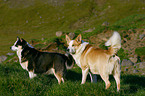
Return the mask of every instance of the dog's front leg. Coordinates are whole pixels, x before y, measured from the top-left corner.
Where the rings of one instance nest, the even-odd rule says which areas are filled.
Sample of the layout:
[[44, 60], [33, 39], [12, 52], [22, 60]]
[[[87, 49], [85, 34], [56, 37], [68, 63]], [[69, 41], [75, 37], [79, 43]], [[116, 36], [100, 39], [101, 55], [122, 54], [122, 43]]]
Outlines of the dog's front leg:
[[29, 75], [30, 79], [31, 79], [37, 76], [33, 71], [29, 71]]
[[88, 74], [89, 68], [85, 68], [87, 69], [82, 69], [82, 80], [81, 84], [84, 84], [86, 82], [86, 78]]

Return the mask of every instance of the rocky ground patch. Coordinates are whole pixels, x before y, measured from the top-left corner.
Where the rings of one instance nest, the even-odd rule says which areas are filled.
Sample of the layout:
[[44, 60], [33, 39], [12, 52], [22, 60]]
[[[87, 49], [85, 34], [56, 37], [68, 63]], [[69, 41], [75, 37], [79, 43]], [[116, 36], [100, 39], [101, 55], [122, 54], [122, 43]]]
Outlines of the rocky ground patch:
[[[129, 29], [131, 30], [125, 31], [123, 30], [119, 32], [121, 34], [122, 40], [122, 48], [124, 51], [126, 55], [127, 53], [127, 59], [123, 59], [121, 63], [122, 71], [122, 72], [132, 74], [140, 74], [144, 75], [145, 73], [145, 53], [144, 49], [142, 49], [144, 50], [139, 52], [141, 53], [137, 53], [136, 50], [139, 48], [144, 48], [144, 46], [145, 48], [145, 29], [139, 29], [133, 30]], [[92, 36], [89, 38], [90, 40], [93, 44], [93, 46], [98, 47], [102, 46], [102, 44], [104, 44], [107, 39], [112, 35], [113, 31], [105, 31], [101, 33], [96, 36]], [[141, 54], [143, 55], [138, 55]]]
[[[123, 73], [132, 74], [137, 74], [144, 75], [145, 73], [145, 56], [143, 52], [143, 55], [139, 55], [136, 51], [137, 48], [141, 48], [145, 46], [145, 29], [138, 29], [136, 30], [120, 31], [119, 33], [121, 34], [122, 40], [122, 49], [127, 56], [126, 57], [128, 58], [121, 58], [121, 69]], [[37, 49], [41, 51], [55, 52], [66, 53], [66, 49], [67, 47], [66, 42], [64, 38], [62, 39], [59, 38], [61, 34], [61, 36], [65, 36], [66, 35], [62, 32], [60, 31], [55, 33], [57, 36], [59, 32], [59, 34], [58, 38], [54, 39], [53, 41], [49, 42], [43, 39], [44, 40], [37, 41], [33, 40], [30, 42], [32, 46], [33, 46]], [[99, 34], [95, 35], [89, 37], [88, 40], [86, 39], [83, 41], [88, 41], [95, 47], [102, 47], [103, 49], [104, 44], [111, 35], [112, 35], [113, 31], [105, 31]], [[5, 62], [10, 62], [15, 61], [13, 62], [18, 62], [17, 56], [13, 54], [15, 53], [7, 53], [6, 56], [0, 56], [0, 63]], [[76, 36], [75, 33], [69, 33], [70, 37], [73, 38]], [[10, 59], [7, 57], [12, 56], [14, 57]], [[145, 52], [145, 51], [141, 51], [144, 52]], [[83, 37], [83, 34], [82, 35]]]

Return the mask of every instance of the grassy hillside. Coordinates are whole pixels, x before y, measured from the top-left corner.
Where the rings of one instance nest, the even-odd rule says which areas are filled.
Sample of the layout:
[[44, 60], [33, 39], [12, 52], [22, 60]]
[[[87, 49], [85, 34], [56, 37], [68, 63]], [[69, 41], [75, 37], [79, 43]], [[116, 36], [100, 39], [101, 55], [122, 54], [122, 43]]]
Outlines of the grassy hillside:
[[[33, 39], [37, 39], [54, 37], [56, 31], [70, 32], [74, 32], [78, 30], [81, 32], [88, 29], [92, 28], [93, 29], [97, 29], [92, 33], [96, 33], [105, 30], [99, 27], [101, 26], [103, 22], [108, 22], [110, 26], [114, 26], [110, 28], [112, 31], [115, 27], [115, 30], [119, 30], [124, 27], [129, 26], [133, 28], [144, 28], [145, 16], [143, 15], [145, 12], [145, 8], [144, 6], [145, 2], [142, 0], [130, 0], [132, 1], [124, 0], [53, 0], [0, 0], [0, 42], [0, 50], [0, 54], [4, 54], [9, 51], [9, 46], [12, 45], [15, 40], [17, 35], [18, 36], [23, 37], [28, 40]], [[139, 20], [142, 23], [138, 23]], [[117, 25], [120, 24], [121, 22], [121, 25]]]
[[20, 67], [19, 63], [8, 63], [5, 65], [0, 64], [0, 95], [3, 96], [28, 96], [73, 96], [98, 96], [143, 96], [145, 93], [145, 85], [144, 80], [145, 82], [145, 78], [144, 76], [132, 75], [122, 74], [121, 77], [121, 88], [120, 92], [117, 92], [116, 89], [116, 84], [114, 78], [110, 76], [111, 86], [108, 90], [105, 90], [105, 84], [99, 76], [98, 77], [97, 83], [90, 83], [90, 78], [88, 78], [86, 83], [83, 85], [79, 84], [81, 83], [81, 71], [78, 67], [74, 69], [68, 70], [68, 74], [66, 76], [65, 83], [63, 84], [58, 85], [56, 78], [52, 75], [46, 76], [48, 75], [39, 75], [33, 79], [29, 79], [28, 77], [28, 73]]
[[[145, 0], [0, 0], [0, 55], [4, 55], [9, 52], [13, 52], [9, 48], [15, 41], [17, 36], [23, 37], [27, 41], [30, 43], [33, 41], [38, 44], [33, 44], [34, 47], [38, 49], [44, 49], [50, 44], [50, 49], [55, 49], [56, 52], [65, 52], [64, 45], [65, 47], [65, 35], [72, 31], [76, 34], [82, 34], [84, 40], [90, 42], [94, 46], [105, 48], [103, 38], [107, 38], [111, 35], [114, 30], [118, 31], [121, 35], [122, 39], [122, 47], [118, 53], [121, 60], [125, 59], [129, 59], [129, 56], [134, 56], [132, 50], [135, 50], [135, 54], [141, 57], [142, 55], [142, 60], [144, 60], [144, 49], [145, 39], [142, 40], [138, 39], [140, 34], [145, 32]], [[105, 85], [102, 79], [98, 76], [97, 83], [90, 83], [90, 79], [88, 78], [86, 84], [80, 86], [81, 80], [81, 70], [75, 64], [75, 68], [69, 70], [65, 78], [65, 83], [58, 85], [56, 78], [52, 75], [40, 75], [33, 79], [29, 79], [28, 72], [22, 69], [15, 54], [14, 56], [9, 56], [7, 60], [0, 64], [0, 96], [25, 96], [72, 96], [108, 96], [144, 96], [145, 92], [145, 76], [141, 75], [141, 71], [136, 74], [128, 73], [124, 71], [125, 68], [130, 69], [127, 67], [123, 67], [121, 74], [121, 88], [120, 92], [116, 92], [116, 84], [114, 78], [110, 75], [111, 87], [107, 90], [105, 90]], [[59, 38], [55, 36], [56, 31], [62, 31], [63, 35]], [[92, 32], [83, 32], [89, 29], [92, 29]], [[58, 46], [56, 43], [57, 40], [61, 40]], [[108, 24], [103, 25], [105, 21]], [[130, 66], [135, 69], [136, 66]], [[51, 43], [54, 44], [51, 47]], [[144, 68], [143, 71], [145, 72]]]

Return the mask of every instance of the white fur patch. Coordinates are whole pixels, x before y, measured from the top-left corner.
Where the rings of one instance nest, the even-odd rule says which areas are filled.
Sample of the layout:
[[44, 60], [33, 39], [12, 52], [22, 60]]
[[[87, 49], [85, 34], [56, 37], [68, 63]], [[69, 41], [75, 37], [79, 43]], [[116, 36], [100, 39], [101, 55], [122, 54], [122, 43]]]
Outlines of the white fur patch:
[[69, 49], [70, 54], [71, 53], [75, 53], [76, 51], [74, 47], [72, 46], [74, 42], [74, 40], [71, 40], [68, 47]]
[[26, 62], [21, 62], [20, 64], [22, 68], [28, 71], [28, 61], [24, 61]]
[[37, 76], [34, 72], [29, 71], [29, 75], [30, 79], [31, 79]]
[[22, 56], [21, 55], [22, 50], [22, 46], [20, 46], [16, 47], [18, 48], [17, 53], [17, 55], [19, 59], [20, 64], [22, 68], [28, 71], [28, 67], [27, 69], [28, 65], [28, 61], [24, 62], [21, 61]]
[[[83, 42], [78, 49], [77, 49], [75, 54], [71, 54], [75, 60], [76, 64], [81, 68], [80, 59], [81, 55], [85, 48], [89, 43], [87, 42]], [[72, 39], [72, 41], [73, 41], [73, 40]]]
[[17, 44], [18, 40], [17, 40], [11, 48], [12, 51], [17, 51], [18, 49], [18, 47], [14, 46]]
[[118, 32], [114, 32], [113, 34], [105, 44], [105, 46], [110, 46], [110, 45], [114, 48], [120, 49], [121, 47], [121, 38], [119, 33]]
[[21, 59], [22, 55], [21, 57], [22, 48], [20, 47], [16, 47], [18, 48], [17, 51], [17, 55], [19, 59], [20, 64], [21, 63]]

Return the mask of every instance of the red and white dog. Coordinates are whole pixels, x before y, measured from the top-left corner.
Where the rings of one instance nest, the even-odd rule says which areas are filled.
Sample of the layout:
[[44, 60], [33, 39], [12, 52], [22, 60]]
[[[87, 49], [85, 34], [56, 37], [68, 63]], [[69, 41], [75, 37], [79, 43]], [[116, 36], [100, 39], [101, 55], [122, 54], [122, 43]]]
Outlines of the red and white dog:
[[120, 59], [117, 55], [116, 57], [117, 52], [121, 47], [121, 38], [118, 32], [114, 32], [112, 36], [105, 44], [105, 46], [110, 46], [108, 50], [104, 50], [99, 48], [95, 48], [91, 46], [88, 42], [83, 42], [82, 39], [81, 35], [77, 35], [79, 36], [74, 40], [71, 40], [69, 36], [67, 35], [66, 34], [66, 39], [68, 46], [69, 44], [68, 48], [70, 53], [73, 57], [75, 59], [76, 63], [82, 70], [82, 80], [81, 84], [84, 84], [86, 82], [86, 78], [89, 72], [89, 71], [94, 74], [100, 74], [101, 77], [104, 81], [106, 85], [106, 89], [110, 87], [111, 84], [109, 80], [109, 74], [113, 74], [114, 77], [116, 81], [117, 85], [117, 91], [121, 90], [120, 89]]

